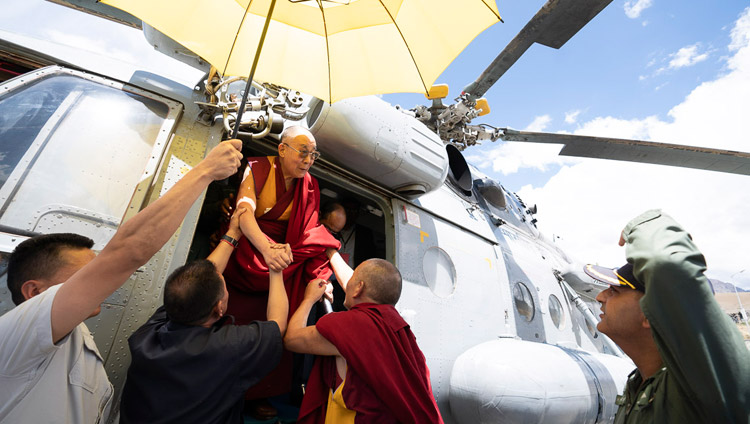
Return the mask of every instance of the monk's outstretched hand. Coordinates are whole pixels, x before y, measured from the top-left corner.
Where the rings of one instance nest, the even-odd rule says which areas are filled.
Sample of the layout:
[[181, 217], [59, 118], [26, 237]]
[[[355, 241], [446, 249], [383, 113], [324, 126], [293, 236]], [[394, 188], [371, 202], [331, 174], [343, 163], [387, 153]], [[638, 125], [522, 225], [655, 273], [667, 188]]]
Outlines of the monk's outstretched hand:
[[316, 302], [320, 300], [325, 293], [328, 287], [330, 286], [329, 281], [321, 279], [314, 279], [309, 282], [306, 288], [305, 295], [305, 300], [310, 300]]
[[277, 272], [281, 272], [291, 264], [293, 260], [292, 252], [289, 244], [271, 244], [269, 249], [263, 255], [264, 259], [270, 270]]

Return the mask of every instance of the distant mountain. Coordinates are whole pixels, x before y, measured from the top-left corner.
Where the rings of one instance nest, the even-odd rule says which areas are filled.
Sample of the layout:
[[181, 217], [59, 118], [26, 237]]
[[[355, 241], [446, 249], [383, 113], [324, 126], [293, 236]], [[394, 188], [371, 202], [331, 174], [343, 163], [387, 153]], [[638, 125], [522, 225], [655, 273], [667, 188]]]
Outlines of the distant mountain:
[[[735, 287], [733, 284], [716, 279], [709, 279], [714, 289], [715, 293], [735, 293]], [[737, 287], [737, 292], [748, 292], [748, 290], [744, 290], [742, 287]]]

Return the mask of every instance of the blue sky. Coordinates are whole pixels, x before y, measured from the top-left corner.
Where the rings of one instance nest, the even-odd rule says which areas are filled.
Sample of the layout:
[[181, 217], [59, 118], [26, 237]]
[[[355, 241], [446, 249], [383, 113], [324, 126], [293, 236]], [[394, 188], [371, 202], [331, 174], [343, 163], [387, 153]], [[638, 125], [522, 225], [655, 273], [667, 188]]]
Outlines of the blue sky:
[[[615, 0], [564, 46], [558, 50], [535, 44], [486, 94], [493, 112], [484, 120], [491, 125], [525, 129], [541, 116], [550, 117], [545, 132], [574, 131], [582, 122], [603, 114], [628, 119], [654, 115], [665, 118], [668, 111], [703, 81], [710, 80], [723, 71], [730, 29], [740, 13], [750, 2], [735, 0], [716, 2], [691, 2], [687, 8], [682, 2], [658, 0], [639, 3], [650, 6], [641, 10], [637, 17], [629, 17], [626, 13], [624, 0]], [[497, 24], [480, 35], [436, 81], [449, 84], [451, 88], [449, 99], [456, 97], [464, 86], [474, 80], [537, 11], [544, 2], [540, 1], [498, 1], [498, 7], [505, 22]], [[503, 184], [511, 190], [517, 190], [527, 183], [542, 183], [557, 167], [537, 174], [526, 169], [502, 178]], [[385, 100], [407, 107], [426, 102], [423, 96], [412, 94], [384, 95]], [[669, 67], [681, 48], [688, 48], [688, 58], [682, 67], [680, 61]], [[477, 155], [492, 149], [490, 144], [467, 153]], [[565, 122], [566, 113], [575, 118], [574, 122]]]
[[[475, 121], [520, 129], [642, 139], [750, 151], [750, 1], [733, 0], [714, 2], [678, 2], [674, 0], [615, 0], [559, 51], [535, 44], [487, 94], [492, 113]], [[468, 160], [500, 181], [509, 190], [518, 192], [527, 204], [538, 204], [540, 229], [581, 261], [616, 266], [624, 262], [624, 251], [616, 245], [620, 230], [629, 220], [648, 208], [663, 208], [689, 229], [709, 262], [709, 275], [750, 288], [750, 201], [749, 178], [700, 171], [587, 159], [558, 158], [558, 146], [488, 143], [465, 150]], [[145, 41], [139, 32], [40, 0], [16, 1], [4, 0], [0, 30], [16, 32], [146, 63], [164, 72], [174, 65], [154, 51], [142, 54]], [[478, 37], [436, 81], [451, 86], [449, 100], [458, 95], [465, 85], [472, 82], [543, 4], [543, 0], [510, 0], [497, 2], [505, 23], [496, 24]], [[421, 94], [384, 95], [385, 100], [407, 108], [428, 103]]]

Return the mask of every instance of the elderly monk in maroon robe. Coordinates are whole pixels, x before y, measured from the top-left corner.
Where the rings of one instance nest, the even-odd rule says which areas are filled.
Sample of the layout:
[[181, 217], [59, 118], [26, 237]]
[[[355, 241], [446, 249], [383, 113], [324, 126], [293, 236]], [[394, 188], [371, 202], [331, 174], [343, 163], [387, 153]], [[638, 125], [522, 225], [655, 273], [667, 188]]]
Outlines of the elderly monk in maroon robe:
[[326, 314], [313, 326], [306, 326], [308, 315], [312, 307], [323, 295], [328, 281], [316, 280], [309, 283], [303, 301], [290, 320], [284, 342], [286, 349], [296, 352], [323, 355], [317, 358], [307, 385], [297, 423], [358, 423], [443, 423], [433, 395], [425, 359], [410, 328], [394, 307], [401, 294], [401, 275], [391, 263], [381, 259], [371, 259], [362, 263], [352, 272], [339, 254], [329, 250], [333, 267], [339, 281], [348, 281], [345, 287], [346, 297], [344, 305], [349, 311]]
[[[244, 237], [239, 240], [237, 247], [225, 270], [224, 275], [229, 293], [228, 313], [234, 316], [237, 324], [246, 324], [254, 320], [266, 320], [265, 314], [269, 285], [269, 270], [282, 271], [292, 313], [301, 302], [307, 282], [315, 278], [328, 279], [331, 273], [325, 249], [341, 246], [318, 221], [320, 196], [317, 181], [307, 172], [319, 155], [314, 137], [304, 127], [288, 127], [282, 134], [277, 156], [247, 158], [248, 163], [237, 197], [237, 208], [243, 207], [255, 213], [244, 213], [239, 220]], [[291, 379], [291, 355], [287, 353], [275, 371], [248, 392], [248, 399], [269, 397], [290, 391]]]

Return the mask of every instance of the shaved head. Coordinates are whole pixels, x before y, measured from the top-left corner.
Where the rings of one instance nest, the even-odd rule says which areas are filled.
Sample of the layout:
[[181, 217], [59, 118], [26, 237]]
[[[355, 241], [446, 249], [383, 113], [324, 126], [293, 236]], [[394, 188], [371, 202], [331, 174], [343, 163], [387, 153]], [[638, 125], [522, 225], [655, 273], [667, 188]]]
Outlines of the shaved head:
[[400, 297], [402, 288], [402, 280], [401, 275], [397, 268], [389, 262], [385, 260], [376, 258], [367, 260], [358, 266], [355, 271], [357, 280], [364, 281], [365, 285], [365, 294], [371, 299], [379, 304], [384, 304], [395, 305], [398, 301]]
[[280, 139], [281, 143], [288, 143], [292, 140], [300, 136], [302, 136], [310, 140], [315, 140], [311, 132], [308, 130], [300, 126], [290, 126], [285, 129], [282, 133]]

